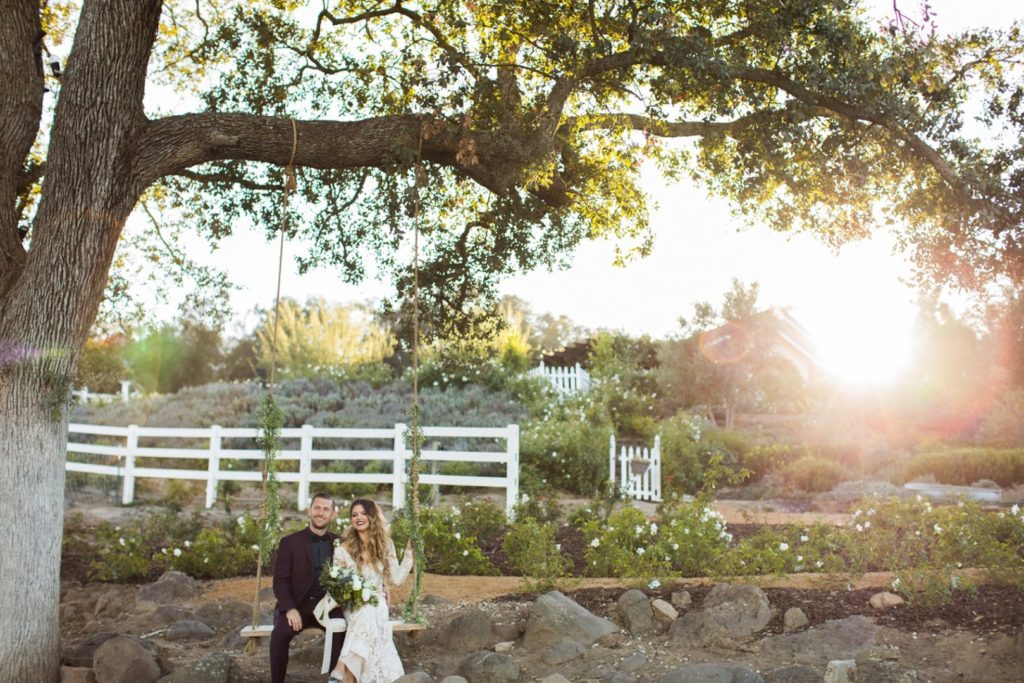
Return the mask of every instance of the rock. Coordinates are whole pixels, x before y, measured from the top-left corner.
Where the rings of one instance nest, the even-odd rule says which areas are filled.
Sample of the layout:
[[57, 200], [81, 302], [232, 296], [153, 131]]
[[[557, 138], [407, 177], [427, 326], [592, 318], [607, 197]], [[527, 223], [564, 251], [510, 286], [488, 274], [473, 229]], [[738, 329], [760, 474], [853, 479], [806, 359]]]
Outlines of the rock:
[[425, 594], [421, 600], [421, 604], [426, 605], [450, 605], [453, 603], [446, 598], [433, 594]]
[[631, 673], [623, 672], [616, 672], [604, 680], [604, 683], [637, 683], [637, 676]]
[[688, 612], [671, 624], [669, 634], [672, 639], [685, 645], [699, 647], [712, 643], [747, 637], [763, 629], [771, 619], [771, 610], [766, 596], [759, 586], [720, 584], [715, 586], [702, 603], [700, 609]]
[[105, 591], [97, 596], [96, 602], [93, 611], [93, 616], [98, 619], [103, 618], [112, 618], [117, 617], [125, 612], [125, 603], [124, 596], [120, 595], [118, 591]]
[[469, 683], [466, 679], [461, 676], [453, 675], [449, 675], [451, 676], [446, 676], [442, 679], [441, 679], [440, 683]]
[[481, 609], [472, 609], [457, 616], [441, 628], [435, 637], [435, 642], [449, 652], [458, 653], [466, 653], [487, 648], [494, 642], [491, 631], [491, 618]]
[[828, 663], [824, 678], [824, 683], [854, 683], [857, 679], [857, 665], [855, 660], [833, 660]]
[[671, 604], [679, 610], [684, 610], [690, 607], [692, 603], [692, 598], [689, 592], [684, 590], [685, 591], [674, 591], [671, 595]]
[[96, 683], [95, 674], [91, 668], [79, 667], [62, 666], [60, 673], [60, 683]]
[[230, 655], [221, 653], [211, 655], [192, 663], [168, 676], [160, 679], [160, 683], [228, 683], [236, 678], [232, 676], [233, 663]]
[[566, 677], [559, 673], [555, 673], [540, 679], [539, 683], [572, 683]]
[[763, 639], [760, 643], [763, 651], [768, 654], [792, 658], [796, 664], [825, 665], [831, 660], [855, 658], [857, 654], [872, 645], [880, 628], [866, 617], [858, 615], [839, 620], [831, 620], [817, 626], [798, 633], [778, 635]]
[[626, 635], [620, 631], [606, 634], [598, 639], [597, 643], [602, 647], [613, 648], [621, 647], [626, 641]]
[[194, 618], [218, 632], [223, 632], [235, 628], [238, 624], [252, 619], [252, 606], [243, 602], [227, 600], [204, 604], [195, 611]]
[[658, 625], [654, 620], [653, 610], [647, 596], [638, 589], [632, 589], [625, 592], [617, 599], [617, 611], [626, 629], [633, 635], [641, 635], [658, 630]]
[[166, 639], [171, 641], [192, 640], [204, 640], [215, 636], [215, 631], [205, 624], [199, 621], [193, 620], [184, 620], [175, 624], [169, 628], [165, 636]]
[[723, 663], [703, 663], [684, 667], [668, 672], [659, 679], [659, 683], [765, 683], [764, 678], [751, 669], [743, 666]]
[[136, 602], [151, 602], [161, 604], [167, 604], [194, 598], [197, 592], [195, 580], [186, 574], [176, 571], [167, 571], [156, 582], [140, 587], [136, 595]]
[[586, 648], [576, 641], [566, 639], [552, 645], [543, 652], [542, 659], [545, 663], [553, 666], [567, 662], [582, 656]]
[[669, 603], [661, 599], [656, 599], [651, 602], [651, 606], [655, 620], [662, 628], [666, 628], [679, 617], [679, 612]]
[[608, 681], [619, 672], [609, 664], [601, 664], [587, 672], [585, 680], [597, 680], [603, 683]]
[[630, 673], [634, 673], [638, 671], [648, 664], [649, 660], [645, 654], [637, 652], [627, 657], [617, 665], [617, 669], [622, 672]]
[[512, 651], [514, 648], [515, 643], [512, 641], [503, 641], [495, 644], [494, 649], [495, 653], [505, 654]]
[[144, 647], [134, 638], [118, 636], [105, 641], [96, 649], [92, 667], [98, 683], [153, 683], [161, 677], [161, 670], [153, 654]]
[[492, 652], [485, 650], [470, 653], [460, 664], [457, 672], [471, 683], [517, 683], [520, 679], [521, 668], [519, 663], [511, 656]]
[[871, 607], [877, 610], [887, 609], [894, 606], [904, 604], [905, 600], [899, 595], [887, 591], [877, 593], [872, 596], [869, 601]]
[[573, 640], [585, 646], [589, 646], [605, 635], [619, 630], [615, 624], [592, 613], [558, 591], [553, 591], [537, 598], [533, 604], [523, 640], [524, 646], [529, 649], [537, 649], [546, 648], [551, 643], [565, 638]]
[[91, 669], [95, 653], [98, 647], [108, 640], [116, 637], [120, 634], [110, 632], [98, 632], [85, 639], [63, 649], [62, 654], [62, 663], [72, 668], [87, 668]]
[[410, 673], [406, 674], [392, 682], [394, 683], [434, 683], [433, 679], [426, 672], [420, 671]]
[[178, 605], [167, 604], [169, 605], [159, 605], [149, 616], [150, 621], [156, 626], [168, 626], [178, 622], [192, 617], [192, 611], [188, 608]]
[[503, 641], [513, 641], [517, 639], [522, 632], [522, 628], [525, 624], [518, 622], [502, 622], [492, 621], [491, 626], [491, 630], [494, 636]]
[[[875, 658], [858, 656], [856, 663], [856, 681], [865, 681], [869, 683], [912, 683], [924, 680], [915, 670], [903, 670], [896, 661], [879, 660]], [[969, 663], [966, 671], [958, 672], [955, 666], [949, 673], [959, 677], [964, 680], [971, 680], [976, 672]]]
[[794, 665], [770, 672], [766, 677], [766, 683], [821, 683], [822, 679], [822, 674], [817, 670], [806, 666], [798, 665]]
[[788, 632], [796, 630], [807, 625], [809, 621], [802, 609], [795, 607], [788, 608], [783, 616], [783, 622], [784, 630]]

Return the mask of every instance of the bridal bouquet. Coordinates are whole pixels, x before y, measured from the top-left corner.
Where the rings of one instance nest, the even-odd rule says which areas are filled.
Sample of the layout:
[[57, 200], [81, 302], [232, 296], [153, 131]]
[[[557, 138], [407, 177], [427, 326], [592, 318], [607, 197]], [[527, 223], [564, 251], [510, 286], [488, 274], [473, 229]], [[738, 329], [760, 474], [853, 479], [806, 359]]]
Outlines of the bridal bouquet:
[[365, 582], [357, 570], [350, 568], [338, 566], [331, 561], [324, 565], [320, 578], [320, 585], [325, 589], [327, 593], [339, 606], [348, 611], [354, 611], [365, 605], [376, 605], [378, 599], [377, 592], [373, 586]]

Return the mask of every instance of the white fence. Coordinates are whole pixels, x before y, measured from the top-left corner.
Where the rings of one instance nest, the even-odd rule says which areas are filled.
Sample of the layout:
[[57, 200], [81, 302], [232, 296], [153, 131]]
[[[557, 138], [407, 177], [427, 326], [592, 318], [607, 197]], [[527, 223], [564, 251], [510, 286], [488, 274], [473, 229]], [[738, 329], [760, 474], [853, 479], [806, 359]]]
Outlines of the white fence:
[[[151, 428], [132, 425], [127, 427], [69, 424], [67, 471], [118, 476], [123, 478], [122, 503], [133, 503], [136, 479], [144, 478], [199, 480], [206, 482], [206, 506], [211, 507], [216, 500], [217, 486], [220, 481], [260, 482], [262, 451], [257, 449], [235, 449], [222, 447], [224, 439], [256, 439], [262, 431], [256, 428]], [[298, 484], [298, 509], [303, 510], [308, 502], [311, 484], [339, 483], [387, 484], [392, 486], [392, 503], [396, 509], [404, 506], [407, 480], [406, 463], [412, 456], [406, 445], [407, 425], [397, 423], [393, 428], [365, 429], [317, 428], [308, 425], [281, 430], [281, 441], [298, 440], [298, 450], [281, 448], [279, 461], [298, 461], [298, 472], [277, 472], [280, 482]], [[501, 428], [453, 427], [424, 427], [421, 432], [426, 439], [486, 439], [492, 444], [504, 440], [504, 450], [422, 450], [422, 461], [505, 464], [505, 474], [501, 476], [475, 476], [420, 473], [420, 484], [427, 485], [505, 488], [506, 508], [510, 515], [518, 496], [519, 476], [519, 429], [516, 424]], [[316, 470], [313, 464], [328, 461], [386, 461], [391, 463], [391, 472], [333, 472]], [[206, 469], [153, 468], [139, 465], [145, 459], [201, 459], [207, 462]], [[140, 447], [140, 440], [183, 439], [206, 441], [208, 447]], [[338, 440], [379, 441], [386, 445], [378, 449], [358, 450], [336, 448]], [[76, 442], [74, 435], [112, 437], [124, 443], [117, 445]], [[113, 463], [99, 464], [71, 460], [72, 453], [105, 456]], [[222, 464], [239, 461], [251, 463], [244, 469], [223, 469]]]
[[610, 438], [609, 459], [609, 468], [610, 478], [624, 494], [634, 499], [658, 502], [662, 501], [661, 492], [661, 467], [660, 436], [655, 437], [653, 448], [621, 447], [616, 455], [616, 439], [613, 434]]
[[570, 394], [589, 390], [591, 386], [590, 374], [577, 363], [572, 367], [547, 367], [542, 361], [540, 365], [530, 370], [528, 375], [546, 379], [559, 393]]
[[111, 403], [119, 400], [124, 403], [130, 402], [132, 394], [130, 388], [131, 380], [120, 380], [121, 390], [120, 394], [112, 394], [91, 392], [86, 385], [80, 389], [72, 391], [72, 396], [83, 404], [88, 404], [89, 402], [106, 403]]

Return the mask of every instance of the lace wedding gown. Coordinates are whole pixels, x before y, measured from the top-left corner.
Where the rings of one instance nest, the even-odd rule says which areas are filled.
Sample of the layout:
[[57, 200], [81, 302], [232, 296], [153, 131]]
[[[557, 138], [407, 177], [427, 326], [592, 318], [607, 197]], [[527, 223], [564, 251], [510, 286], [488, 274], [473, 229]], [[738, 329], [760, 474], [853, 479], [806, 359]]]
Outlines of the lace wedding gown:
[[[347, 624], [345, 640], [337, 663], [345, 665], [359, 683], [389, 683], [404, 675], [404, 669], [394, 644], [388, 608], [384, 596], [384, 579], [377, 567], [367, 564], [361, 570], [362, 580], [376, 589], [378, 604], [363, 606], [354, 611], [344, 611]], [[402, 585], [412, 566], [412, 555], [407, 553], [399, 565], [394, 544], [389, 539], [387, 557], [391, 580], [396, 585]], [[342, 546], [338, 545], [335, 550], [334, 561], [339, 566], [359, 569], [354, 560]]]

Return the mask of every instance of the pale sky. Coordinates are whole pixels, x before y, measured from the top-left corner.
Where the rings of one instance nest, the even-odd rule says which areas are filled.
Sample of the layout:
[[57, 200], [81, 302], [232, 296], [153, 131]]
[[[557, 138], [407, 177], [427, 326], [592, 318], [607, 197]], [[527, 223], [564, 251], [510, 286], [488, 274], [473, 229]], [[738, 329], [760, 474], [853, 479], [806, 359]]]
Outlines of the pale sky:
[[[898, 369], [912, 352], [911, 330], [916, 313], [916, 294], [905, 282], [911, 269], [904, 257], [892, 253], [891, 239], [884, 235], [845, 246], [838, 255], [806, 234], [783, 235], [755, 226], [746, 230], [722, 200], [709, 199], [703, 190], [685, 182], [667, 186], [651, 173], [645, 180], [660, 207], [651, 215], [655, 238], [653, 254], [623, 267], [613, 267], [614, 245], [604, 242], [584, 244], [573, 257], [571, 269], [559, 272], [539, 272], [508, 279], [500, 290], [526, 300], [536, 312], [564, 314], [586, 327], [618, 329], [636, 335], [647, 333], [660, 338], [674, 332], [679, 315], [688, 315], [696, 301], [719, 302], [734, 278], [760, 284], [762, 306], [786, 306], [816, 339], [823, 358], [837, 370], [862, 377], [867, 371], [882, 376]], [[239, 316], [273, 299], [277, 246], [248, 231], [226, 240], [212, 256], [222, 263], [227, 259], [232, 280], [240, 287], [231, 301]], [[314, 295], [345, 303], [379, 298], [386, 290], [383, 284], [370, 281], [358, 287], [346, 285], [333, 273], [322, 269], [299, 277], [294, 267], [294, 256], [302, 250], [301, 244], [288, 244], [282, 294], [302, 300]], [[930, 0], [941, 32], [976, 26], [1004, 27], [1016, 18], [1024, 18], [1024, 7], [1000, 0]], [[871, 0], [875, 16], [888, 17], [892, 12], [892, 0]], [[900, 7], [916, 18], [919, 5], [904, 0]]]

